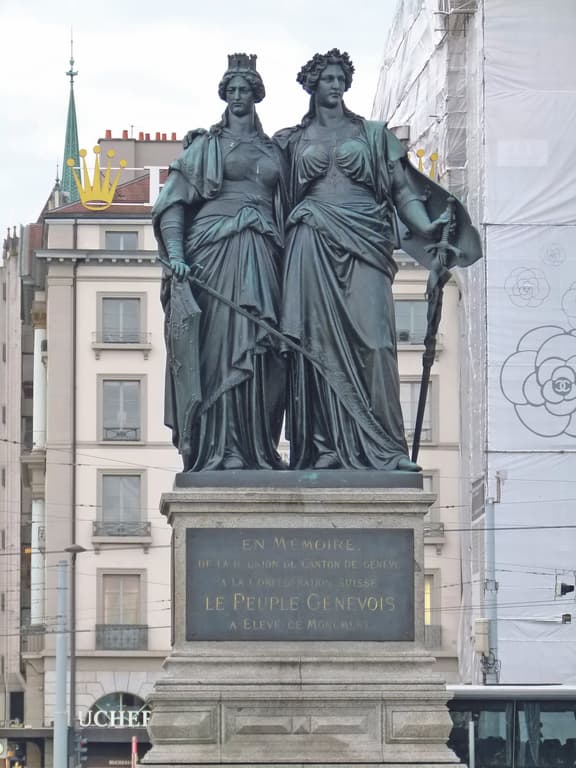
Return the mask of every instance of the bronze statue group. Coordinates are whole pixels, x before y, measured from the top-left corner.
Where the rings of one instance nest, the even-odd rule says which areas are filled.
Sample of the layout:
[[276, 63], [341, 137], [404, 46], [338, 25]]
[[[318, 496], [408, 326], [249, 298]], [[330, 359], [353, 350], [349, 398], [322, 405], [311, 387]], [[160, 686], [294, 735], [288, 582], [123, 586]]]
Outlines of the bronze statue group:
[[[348, 54], [335, 49], [315, 56], [303, 66], [296, 79], [310, 96], [309, 110], [299, 124], [267, 137], [254, 108], [266, 95], [254, 56], [233, 54], [217, 91], [227, 105], [222, 120], [207, 130], [190, 131], [183, 153], [172, 165], [152, 215], [161, 258], [167, 267], [162, 283], [167, 353], [165, 419], [182, 458], [184, 471], [285, 469], [277, 449], [284, 420], [290, 447], [290, 469], [365, 469], [419, 471], [419, 466], [409, 459], [401, 410], [392, 284], [397, 267], [392, 256], [399, 243], [398, 220], [409, 231], [416, 250], [440, 238], [447, 216], [436, 206], [426, 206], [432, 183], [410, 166], [404, 147], [383, 123], [366, 120], [347, 109], [342, 97], [351, 84], [354, 68]], [[469, 265], [480, 256], [479, 241], [463, 207], [457, 202], [458, 239], [466, 247], [454, 250], [450, 264], [435, 258], [428, 265], [438, 275], [448, 267]]]

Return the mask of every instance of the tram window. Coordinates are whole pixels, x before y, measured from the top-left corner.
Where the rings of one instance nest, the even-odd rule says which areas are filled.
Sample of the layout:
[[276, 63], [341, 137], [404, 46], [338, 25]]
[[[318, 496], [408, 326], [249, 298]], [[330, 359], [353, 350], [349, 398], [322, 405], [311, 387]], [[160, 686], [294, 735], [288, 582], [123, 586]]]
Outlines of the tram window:
[[576, 759], [576, 706], [575, 702], [549, 701], [518, 701], [517, 706], [517, 716], [518, 730], [516, 767], [521, 768], [531, 768], [536, 765], [545, 768], [562, 768], [575, 765]]
[[513, 768], [513, 708], [511, 703], [502, 702], [474, 701], [463, 702], [451, 701], [450, 705], [453, 727], [448, 744], [454, 751], [462, 762], [468, 764], [469, 760], [468, 749], [468, 724], [471, 717], [474, 721], [475, 737], [475, 762], [476, 768]]

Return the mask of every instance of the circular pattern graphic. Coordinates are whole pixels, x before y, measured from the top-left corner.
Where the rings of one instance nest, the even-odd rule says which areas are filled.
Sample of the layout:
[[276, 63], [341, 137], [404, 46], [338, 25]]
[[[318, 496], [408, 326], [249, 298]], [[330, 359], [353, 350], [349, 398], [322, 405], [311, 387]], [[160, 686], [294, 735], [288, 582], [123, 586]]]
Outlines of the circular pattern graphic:
[[524, 426], [533, 433], [543, 437], [556, 437], [563, 434], [576, 438], [576, 332], [568, 333], [558, 326], [543, 326], [527, 332], [520, 340], [514, 353], [508, 357], [501, 369], [500, 382], [502, 393], [514, 406], [516, 414]]
[[550, 286], [544, 274], [541, 270], [532, 268], [520, 267], [511, 272], [505, 282], [505, 290], [511, 302], [517, 306], [524, 307], [536, 307], [540, 306], [550, 293]]

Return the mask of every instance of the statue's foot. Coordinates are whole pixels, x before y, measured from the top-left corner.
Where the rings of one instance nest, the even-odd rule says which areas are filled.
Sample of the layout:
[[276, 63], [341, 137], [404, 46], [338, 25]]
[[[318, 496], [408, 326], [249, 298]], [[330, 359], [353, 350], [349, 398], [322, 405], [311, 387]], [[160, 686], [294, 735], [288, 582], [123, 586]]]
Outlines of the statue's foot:
[[233, 470], [244, 469], [245, 465], [242, 459], [236, 454], [230, 453], [226, 453], [222, 463], [222, 468], [225, 470]]
[[399, 471], [418, 472], [422, 470], [421, 466], [416, 463], [411, 461], [408, 457], [404, 458], [401, 458], [398, 462], [396, 469]]
[[327, 452], [320, 455], [315, 463], [314, 468], [317, 469], [334, 469], [341, 468], [341, 464], [336, 454], [331, 452]]

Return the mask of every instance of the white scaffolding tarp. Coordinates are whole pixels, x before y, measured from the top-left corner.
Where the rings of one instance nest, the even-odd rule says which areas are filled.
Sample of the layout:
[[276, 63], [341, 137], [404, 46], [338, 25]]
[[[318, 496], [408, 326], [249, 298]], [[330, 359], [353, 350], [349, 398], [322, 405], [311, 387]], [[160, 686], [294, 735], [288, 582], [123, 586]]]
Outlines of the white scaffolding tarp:
[[501, 497], [496, 506], [496, 556], [498, 589], [498, 655], [502, 665], [500, 683], [548, 683], [573, 681], [576, 668], [576, 625], [562, 623], [562, 614], [576, 614], [573, 594], [560, 599], [554, 595], [558, 580], [573, 584], [576, 567], [576, 536], [574, 512], [576, 489], [576, 271], [573, 260], [576, 249], [576, 75], [573, 50], [576, 39], [576, 4], [571, 0], [484, 0], [485, 101], [485, 188], [487, 325], [488, 478], [501, 477]]
[[537, 224], [576, 224], [576, 143], [574, 129], [576, 122], [576, 69], [574, 65], [574, 47], [576, 43], [576, 5], [573, 0], [486, 0], [485, 8], [486, 200], [486, 220], [488, 224], [524, 223]]

